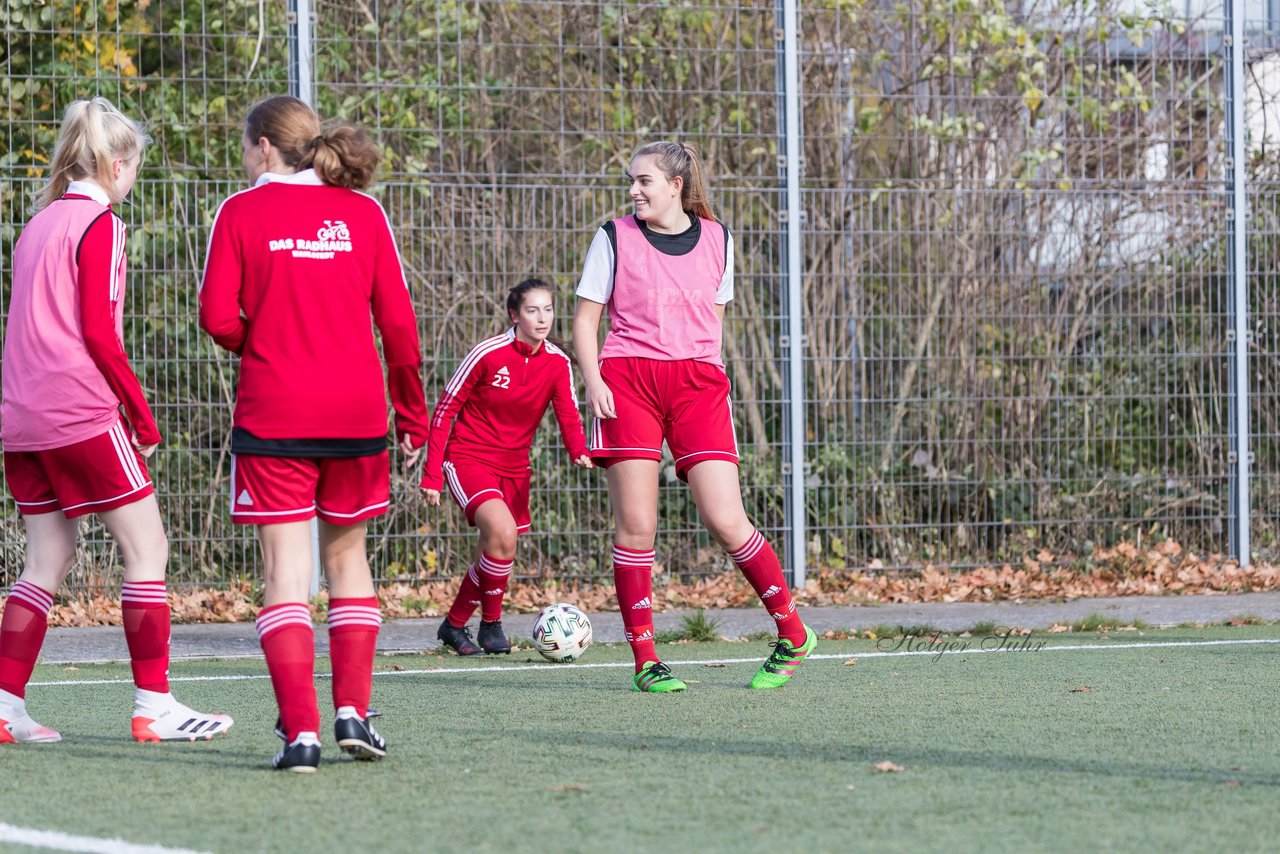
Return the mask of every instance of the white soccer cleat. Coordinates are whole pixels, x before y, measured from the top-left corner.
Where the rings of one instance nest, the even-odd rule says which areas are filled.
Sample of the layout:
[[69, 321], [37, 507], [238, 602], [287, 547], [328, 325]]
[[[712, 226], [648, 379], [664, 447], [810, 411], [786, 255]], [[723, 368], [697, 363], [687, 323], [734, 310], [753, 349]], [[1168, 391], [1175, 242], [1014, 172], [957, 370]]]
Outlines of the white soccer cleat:
[[26, 710], [24, 698], [0, 689], [0, 744], [27, 743], [53, 743], [61, 740], [61, 735], [56, 731], [40, 724], [30, 717]]
[[215, 735], [225, 735], [233, 724], [233, 719], [227, 715], [202, 713], [179, 702], [170, 694], [163, 694], [137, 689], [135, 708], [132, 718], [132, 737], [139, 742], [145, 742], [210, 740]]
[[0, 744], [11, 743], [54, 743], [62, 740], [59, 732], [40, 724], [30, 717], [24, 710], [21, 715], [8, 720], [0, 716]]

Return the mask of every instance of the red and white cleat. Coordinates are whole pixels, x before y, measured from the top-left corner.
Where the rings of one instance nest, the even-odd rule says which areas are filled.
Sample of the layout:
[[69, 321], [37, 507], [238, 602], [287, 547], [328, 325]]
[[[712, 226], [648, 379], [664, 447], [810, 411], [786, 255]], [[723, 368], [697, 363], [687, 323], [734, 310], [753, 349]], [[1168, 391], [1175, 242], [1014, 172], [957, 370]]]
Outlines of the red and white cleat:
[[29, 743], [53, 743], [61, 740], [61, 735], [56, 731], [40, 724], [30, 717], [26, 710], [24, 698], [0, 689], [0, 744]]
[[139, 689], [136, 693], [136, 702], [132, 720], [132, 737], [139, 742], [145, 742], [210, 740], [215, 735], [225, 735], [233, 724], [233, 719], [227, 715], [198, 712], [179, 702], [170, 694], [160, 694]]
[[25, 743], [54, 743], [61, 740], [60, 733], [37, 722], [25, 713], [20, 716], [16, 716], [11, 720], [0, 719], [0, 744]]

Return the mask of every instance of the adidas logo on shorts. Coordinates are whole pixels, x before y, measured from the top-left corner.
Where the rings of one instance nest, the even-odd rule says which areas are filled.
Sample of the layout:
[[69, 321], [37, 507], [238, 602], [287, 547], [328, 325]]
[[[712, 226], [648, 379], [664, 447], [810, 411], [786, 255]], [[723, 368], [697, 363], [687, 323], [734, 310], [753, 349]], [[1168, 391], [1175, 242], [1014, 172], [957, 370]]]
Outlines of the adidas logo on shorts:
[[650, 597], [646, 596], [634, 604], [631, 609], [634, 610], [643, 609], [652, 607], [651, 601]]
[[252, 498], [247, 489], [242, 489], [236, 500], [236, 504], [242, 506], [250, 506], [254, 503]]

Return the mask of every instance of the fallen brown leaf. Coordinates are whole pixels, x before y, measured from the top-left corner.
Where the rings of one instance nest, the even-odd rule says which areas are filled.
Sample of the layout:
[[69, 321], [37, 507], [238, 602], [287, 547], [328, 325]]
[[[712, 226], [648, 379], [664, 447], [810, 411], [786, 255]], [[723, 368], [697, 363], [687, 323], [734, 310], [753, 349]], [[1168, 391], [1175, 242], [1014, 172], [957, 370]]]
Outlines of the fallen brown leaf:
[[856, 658], [850, 658], [844, 662], [844, 666], [854, 666], [858, 663]]
[[1091, 687], [1086, 685], [1076, 688], [1070, 689], [1070, 693], [1080, 693], [1091, 692]]
[[[878, 559], [853, 569], [815, 567], [803, 587], [793, 591], [796, 602], [804, 607], [886, 603], [1023, 601], [1029, 599], [1072, 600], [1087, 597], [1116, 597], [1137, 595], [1234, 593], [1280, 590], [1280, 566], [1259, 562], [1244, 568], [1221, 554], [1196, 555], [1170, 539], [1148, 548], [1126, 542], [1084, 554], [1055, 553], [1045, 549], [1009, 564], [960, 570], [933, 563], [914, 573], [887, 573]], [[564, 601], [590, 612], [618, 610], [612, 579], [554, 578], [554, 567], [533, 565], [524, 568], [529, 577], [510, 584], [507, 606], [513, 615], [536, 613], [551, 602]], [[251, 581], [215, 588], [177, 586], [169, 590], [168, 599], [174, 623], [250, 622], [258, 615], [258, 587]], [[682, 583], [670, 580], [670, 572], [658, 582], [652, 596], [654, 610], [739, 607], [758, 607], [759, 599], [740, 573], [732, 570]], [[437, 617], [447, 611], [461, 583], [458, 576], [438, 576], [424, 567], [418, 576], [379, 585], [378, 594], [384, 618]], [[49, 616], [50, 627], [121, 626], [118, 590], [102, 586], [61, 598]], [[689, 555], [688, 571], [704, 570], [716, 556], [713, 549]], [[314, 604], [317, 617], [327, 611], [327, 595], [322, 594]], [[1069, 631], [1069, 626], [1054, 626], [1050, 632]], [[1088, 572], [1079, 571], [1087, 561]]]
[[901, 772], [906, 770], [906, 766], [901, 766], [891, 761], [885, 760], [875, 764], [875, 769], [879, 771], [888, 773]]

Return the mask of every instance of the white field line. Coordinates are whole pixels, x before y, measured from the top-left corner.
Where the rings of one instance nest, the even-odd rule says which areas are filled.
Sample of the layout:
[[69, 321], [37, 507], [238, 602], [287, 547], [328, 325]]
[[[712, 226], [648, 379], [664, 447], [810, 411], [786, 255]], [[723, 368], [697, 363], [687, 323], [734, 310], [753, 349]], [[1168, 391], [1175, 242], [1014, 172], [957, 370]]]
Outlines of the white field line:
[[[1021, 636], [1016, 638], [1002, 638], [1004, 646], [987, 648], [978, 647], [952, 648], [963, 640], [946, 641], [931, 645], [927, 638], [910, 638], [915, 647], [907, 650], [834, 653], [809, 655], [813, 660], [862, 659], [1001, 653], [1100, 652], [1122, 650], [1280, 644], [1280, 639], [1255, 639], [1149, 642], [1117, 644], [1093, 644], [1038, 646], [1034, 636]], [[570, 665], [560, 665], [548, 662], [528, 665], [499, 665], [446, 668], [422, 668], [387, 671], [375, 670], [374, 677], [397, 677], [421, 675], [446, 675], [491, 672], [540, 671], [606, 668], [632, 668], [633, 664], [626, 662], [574, 663]], [[170, 677], [169, 682], [249, 681], [269, 679], [269, 674], [230, 674], [213, 676]], [[133, 684], [132, 679], [103, 679], [99, 680], [65, 680], [28, 683], [30, 687]], [[668, 664], [684, 666], [759, 663], [760, 657], [689, 660], [668, 660]], [[330, 677], [331, 673], [317, 673], [320, 678]]]
[[101, 854], [199, 854], [189, 850], [153, 845], [135, 844], [113, 838], [102, 838], [72, 835], [60, 832], [18, 827], [0, 822], [0, 842], [68, 852], [97, 852]]

